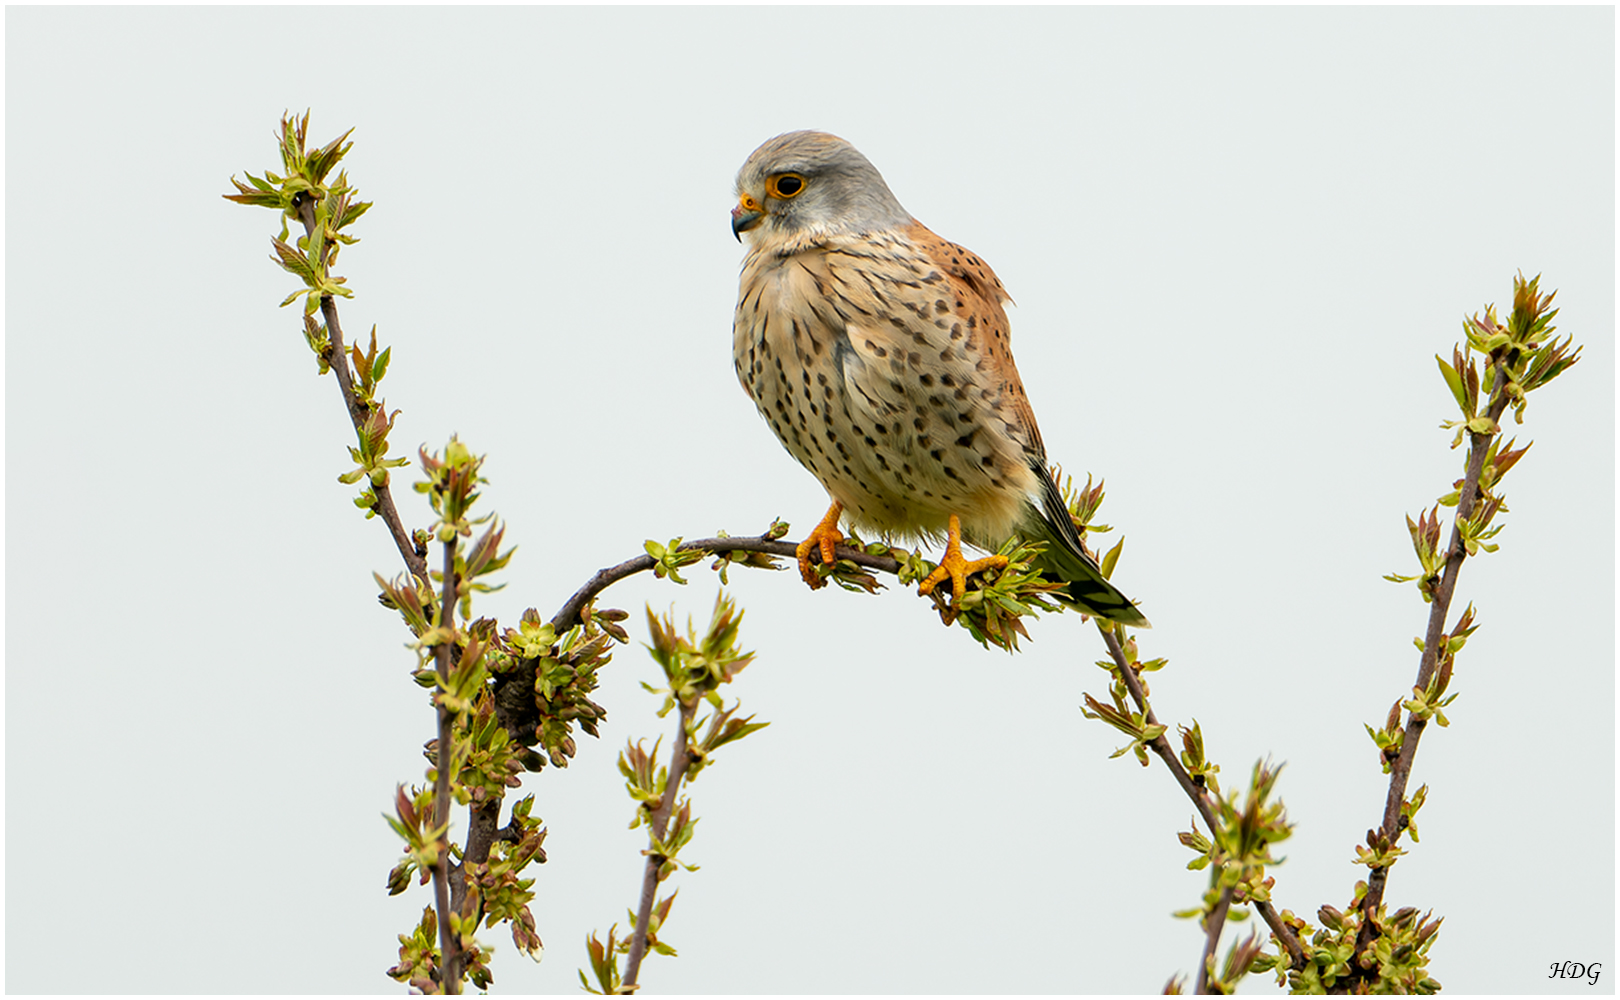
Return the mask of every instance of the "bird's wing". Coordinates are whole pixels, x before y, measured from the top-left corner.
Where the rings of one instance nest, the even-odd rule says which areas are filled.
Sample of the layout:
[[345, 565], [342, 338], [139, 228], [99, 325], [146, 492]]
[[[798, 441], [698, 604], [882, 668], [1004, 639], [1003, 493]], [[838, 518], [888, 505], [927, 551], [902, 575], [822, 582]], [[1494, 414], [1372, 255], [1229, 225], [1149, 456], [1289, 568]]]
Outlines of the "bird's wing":
[[944, 273], [955, 296], [954, 307], [958, 314], [965, 316], [968, 349], [979, 351], [985, 363], [978, 367], [992, 375], [1013, 415], [1017, 435], [1025, 441], [1030, 454], [1044, 466], [1045, 454], [1036, 419], [1027, 397], [1010, 348], [1010, 326], [1003, 303], [1013, 301], [990, 266], [974, 253], [937, 235], [920, 223], [914, 223], [907, 234], [914, 245]]

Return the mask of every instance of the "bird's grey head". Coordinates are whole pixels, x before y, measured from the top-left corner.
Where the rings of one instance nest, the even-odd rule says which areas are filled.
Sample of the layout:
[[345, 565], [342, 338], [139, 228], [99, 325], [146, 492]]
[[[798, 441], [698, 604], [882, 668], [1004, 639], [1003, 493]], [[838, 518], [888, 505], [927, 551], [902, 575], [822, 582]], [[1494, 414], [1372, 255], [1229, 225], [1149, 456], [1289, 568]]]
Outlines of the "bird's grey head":
[[901, 229], [914, 221], [898, 202], [875, 167], [849, 143], [831, 134], [813, 131], [796, 131], [773, 137], [753, 152], [739, 171], [736, 182], [738, 205], [732, 210], [733, 230], [739, 239], [747, 231], [751, 243], [800, 242], [807, 238]]

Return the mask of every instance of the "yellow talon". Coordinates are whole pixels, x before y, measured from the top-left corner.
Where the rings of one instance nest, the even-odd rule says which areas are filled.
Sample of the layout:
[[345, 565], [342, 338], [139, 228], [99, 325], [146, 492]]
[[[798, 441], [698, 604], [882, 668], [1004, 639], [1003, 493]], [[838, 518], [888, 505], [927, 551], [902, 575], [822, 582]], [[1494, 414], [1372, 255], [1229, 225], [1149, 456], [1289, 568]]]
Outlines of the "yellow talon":
[[1009, 563], [1005, 556], [993, 555], [970, 562], [962, 557], [960, 546], [961, 533], [958, 515], [950, 515], [948, 523], [948, 536], [946, 550], [938, 567], [919, 585], [919, 596], [929, 595], [937, 584], [949, 578], [952, 584], [953, 604], [960, 602], [964, 596], [967, 576], [991, 568], [1003, 568]]
[[830, 567], [835, 561], [834, 549], [837, 543], [845, 539], [838, 526], [843, 509], [841, 502], [834, 501], [822, 520], [797, 546], [796, 553], [798, 564], [802, 577], [812, 590], [825, 586], [826, 580], [818, 575], [809, 558], [812, 551], [819, 551], [821, 561]]

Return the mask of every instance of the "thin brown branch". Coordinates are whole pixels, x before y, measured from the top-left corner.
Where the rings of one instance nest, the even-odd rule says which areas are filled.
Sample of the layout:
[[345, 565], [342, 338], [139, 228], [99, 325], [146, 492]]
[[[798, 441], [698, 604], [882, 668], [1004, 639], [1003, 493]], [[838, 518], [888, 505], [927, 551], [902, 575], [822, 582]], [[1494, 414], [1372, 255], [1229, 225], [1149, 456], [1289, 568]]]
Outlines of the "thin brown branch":
[[[346, 408], [357, 434], [361, 434], [369, 413], [355, 392], [335, 301], [332, 296], [322, 296], [321, 309], [327, 328], [331, 354], [326, 360], [340, 387]], [[410, 573], [425, 582], [428, 578], [426, 554], [417, 549], [401, 519], [387, 483], [371, 487], [376, 500], [374, 509], [386, 525]], [[299, 216], [308, 236], [313, 236], [315, 223], [314, 200], [304, 195], [299, 205]], [[324, 260], [317, 263], [324, 270], [327, 264]]]
[[504, 796], [487, 801], [470, 804], [468, 808], [469, 827], [462, 862], [452, 873], [451, 886], [451, 903], [453, 910], [460, 913], [465, 899], [467, 873], [470, 869], [487, 863], [494, 843], [500, 840], [516, 841], [509, 827], [503, 828], [499, 825], [499, 816]]
[[[1212, 835], [1216, 828], [1216, 819], [1206, 791], [1194, 783], [1163, 733], [1147, 744], [1164, 762], [1180, 786], [1198, 810]], [[1131, 667], [1117, 638], [1110, 627], [1099, 620], [1097, 626], [1133, 700], [1149, 726], [1160, 725], [1147, 701], [1139, 676]]]
[[[656, 560], [645, 554], [599, 571], [566, 602], [549, 623], [558, 634], [578, 624], [581, 610], [601, 592], [614, 583], [633, 575], [650, 570], [656, 565]], [[686, 542], [678, 547], [678, 551], [702, 551], [717, 555], [729, 552], [754, 552], [792, 558], [796, 556], [797, 543], [759, 536], [755, 537], [727, 537], [707, 538]], [[836, 550], [836, 559], [850, 561], [862, 567], [897, 574], [902, 566], [898, 560], [885, 556], [872, 556], [860, 550], [839, 546]]]
[[1255, 908], [1275, 936], [1289, 953], [1292, 968], [1303, 969], [1307, 960], [1303, 947], [1292, 927], [1282, 921], [1281, 917], [1271, 903], [1264, 901], [1254, 901]]
[[1210, 972], [1224, 925], [1233, 897], [1233, 889], [1229, 887], [1224, 889], [1214, 910], [1205, 919], [1206, 941], [1200, 964], [1194, 992], [1200, 995], [1209, 993], [1208, 987]]
[[[1470, 518], [1479, 497], [1479, 485], [1486, 456], [1495, 434], [1470, 433], [1470, 452], [1454, 518], [1446, 564], [1433, 598], [1415, 688], [1426, 691], [1437, 667], [1442, 637], [1460, 571], [1467, 554], [1462, 542], [1461, 522]], [[1427, 724], [1425, 719], [1409, 713], [1400, 752], [1391, 769], [1389, 785], [1380, 831], [1392, 846], [1398, 843], [1402, 829], [1400, 825], [1402, 809], [1420, 738]], [[1374, 931], [1372, 917], [1382, 902], [1388, 876], [1388, 866], [1372, 869], [1362, 907], [1365, 915], [1358, 938], [1358, 951], [1370, 944]], [[1507, 377], [1508, 358], [1499, 363], [1491, 403], [1486, 414], [1494, 424], [1499, 423], [1511, 400], [1503, 390]]]
[[[439, 859], [432, 872], [442, 955], [441, 988], [448, 994], [461, 993], [461, 961], [448, 916], [453, 912], [448, 832], [441, 839]], [[356, 395], [334, 297], [322, 296], [320, 305], [327, 329], [330, 353], [326, 360], [339, 385], [345, 406], [357, 434], [361, 434], [370, 413]], [[424, 582], [429, 579], [425, 553], [418, 550], [404, 526], [387, 484], [372, 486], [375, 512], [383, 519], [410, 573]], [[437, 708], [438, 751], [434, 825], [438, 828], [446, 827], [451, 796], [449, 774], [452, 757], [452, 714], [442, 705]], [[453, 629], [455, 540], [445, 544], [444, 590], [440, 626]], [[296, 206], [307, 237], [313, 237], [316, 222], [314, 199], [303, 195]], [[437, 672], [442, 686], [448, 679], [451, 643], [441, 642], [435, 652]], [[465, 896], [465, 878], [459, 880], [457, 897]], [[328, 260], [315, 262], [324, 272]]]
[[[1213, 807], [1205, 790], [1193, 782], [1163, 733], [1147, 744], [1164, 762], [1181, 788], [1198, 810], [1213, 836], [1216, 826]], [[1130, 666], [1123, 649], [1111, 628], [1098, 620], [1097, 626], [1125, 684], [1132, 698], [1148, 725], [1160, 725], [1148, 702], [1139, 677]], [[1306, 960], [1304, 949], [1293, 929], [1285, 923], [1269, 902], [1255, 901], [1255, 906], [1289, 954], [1293, 967], [1302, 968]], [[1201, 978], [1198, 991], [1203, 992]]]
[[[678, 733], [664, 792], [650, 822], [650, 838], [661, 842], [664, 838], [691, 758], [687, 730], [697, 709], [697, 701], [679, 701]], [[645, 866], [636, 922], [626, 963], [623, 985], [628, 992], [637, 985], [639, 970], [647, 949], [651, 918], [659, 883], [659, 870], [667, 859], [649, 851]]]
[[[442, 964], [441, 987], [446, 994], [461, 993], [461, 965], [458, 939], [450, 927], [451, 903], [450, 876], [450, 845], [447, 827], [451, 797], [450, 772], [454, 762], [453, 739], [453, 713], [440, 702], [437, 706], [438, 737], [436, 763], [434, 826], [442, 831], [438, 860], [433, 872], [435, 904], [438, 911]], [[456, 600], [455, 560], [456, 536], [444, 543], [443, 585], [439, 626], [447, 632], [453, 631]], [[441, 691], [448, 688], [452, 643], [447, 637], [435, 647], [436, 670]]]

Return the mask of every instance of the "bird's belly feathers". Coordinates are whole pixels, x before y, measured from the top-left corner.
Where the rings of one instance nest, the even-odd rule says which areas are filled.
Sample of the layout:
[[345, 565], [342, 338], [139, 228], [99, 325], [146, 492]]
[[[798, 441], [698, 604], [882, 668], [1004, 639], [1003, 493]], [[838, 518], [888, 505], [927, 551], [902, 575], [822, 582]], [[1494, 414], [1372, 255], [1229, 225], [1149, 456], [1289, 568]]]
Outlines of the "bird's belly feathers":
[[1001, 386], [993, 384], [959, 324], [946, 313], [938, 325], [886, 316], [883, 302], [848, 293], [853, 284], [834, 262], [749, 258], [734, 325], [734, 353], [738, 377], [784, 447], [820, 480], [831, 497], [844, 505], [852, 524], [896, 537], [942, 536], [950, 514], [960, 515], [967, 536], [992, 546], [1010, 536], [1027, 514], [1029, 496], [1038, 488], [1022, 443], [1002, 414]]

